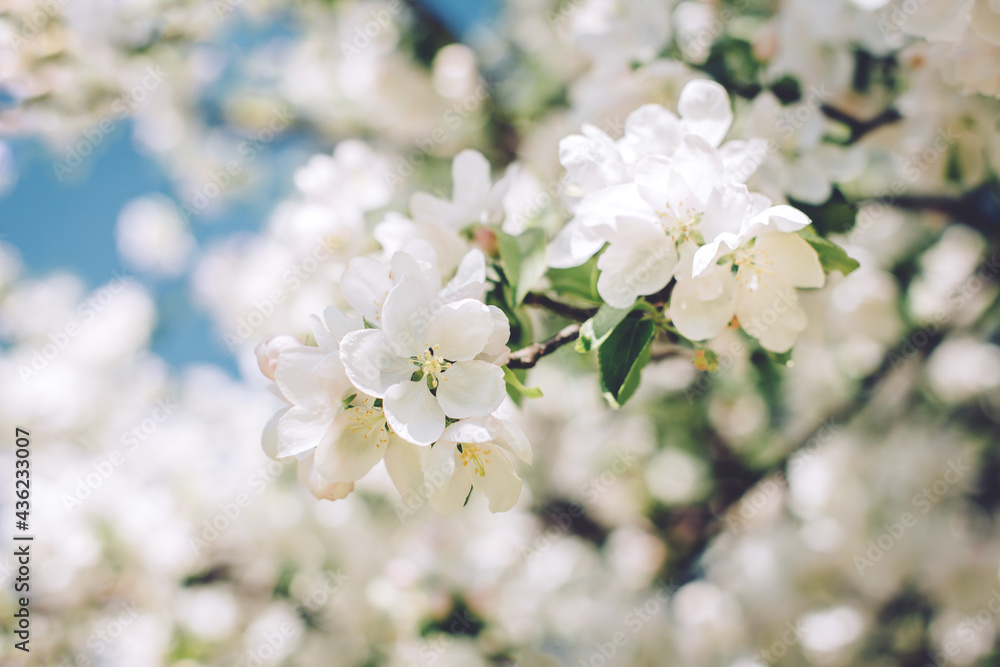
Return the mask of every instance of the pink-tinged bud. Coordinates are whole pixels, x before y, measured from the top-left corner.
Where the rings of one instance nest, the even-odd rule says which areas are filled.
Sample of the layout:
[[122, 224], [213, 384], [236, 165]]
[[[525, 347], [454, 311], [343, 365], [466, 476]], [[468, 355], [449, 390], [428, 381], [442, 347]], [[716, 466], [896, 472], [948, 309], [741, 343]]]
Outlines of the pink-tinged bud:
[[473, 242], [487, 257], [499, 257], [499, 245], [496, 233], [490, 227], [479, 227], [473, 233]]
[[763, 28], [758, 31], [757, 35], [752, 44], [752, 49], [755, 57], [759, 60], [765, 62], [770, 61], [776, 54], [780, 45], [780, 40], [776, 26], [772, 23], [768, 23]]
[[299, 460], [297, 470], [300, 481], [305, 484], [313, 496], [321, 500], [337, 500], [345, 498], [354, 490], [355, 486], [354, 482], [329, 482], [319, 474], [314, 465], [314, 453], [310, 452], [307, 456]]
[[303, 344], [296, 338], [289, 335], [278, 335], [269, 337], [260, 343], [255, 347], [255, 351], [259, 367], [262, 373], [269, 379], [273, 380], [276, 367], [280, 354], [286, 349]]

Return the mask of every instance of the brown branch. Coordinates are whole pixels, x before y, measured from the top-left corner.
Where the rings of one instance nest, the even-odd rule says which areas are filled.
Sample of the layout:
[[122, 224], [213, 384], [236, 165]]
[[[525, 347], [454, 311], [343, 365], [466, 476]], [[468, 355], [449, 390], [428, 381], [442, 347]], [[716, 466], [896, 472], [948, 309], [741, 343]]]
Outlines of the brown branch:
[[507, 366], [512, 369], [526, 369], [535, 366], [540, 359], [579, 337], [580, 329], [580, 324], [572, 324], [562, 329], [550, 339], [530, 345], [511, 354]]
[[824, 115], [847, 126], [851, 133], [847, 143], [852, 144], [857, 142], [865, 135], [884, 125], [890, 124], [901, 120], [902, 116], [899, 111], [891, 107], [886, 109], [876, 116], [868, 120], [860, 120], [843, 111], [828, 104], [823, 104], [820, 108]]
[[526, 295], [523, 302], [526, 305], [531, 305], [546, 309], [555, 314], [577, 322], [583, 322], [592, 317], [596, 314], [597, 308], [581, 308], [555, 300], [543, 294], [531, 292]]

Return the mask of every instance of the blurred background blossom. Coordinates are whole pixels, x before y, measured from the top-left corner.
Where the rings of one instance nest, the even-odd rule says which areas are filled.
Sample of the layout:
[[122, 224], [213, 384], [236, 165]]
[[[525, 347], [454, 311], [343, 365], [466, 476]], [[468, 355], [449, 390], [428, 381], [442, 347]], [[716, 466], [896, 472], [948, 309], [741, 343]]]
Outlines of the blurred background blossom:
[[[991, 1], [752, 0], [475, 2], [187, 0], [13, 0], [0, 8], [0, 428], [32, 430], [34, 555], [31, 654], [14, 650], [13, 558], [0, 555], [0, 654], [5, 664], [169, 666], [692, 665], [1000, 665], [1000, 318], [997, 253], [1000, 242], [1000, 6]], [[452, 204], [452, 160], [463, 148], [480, 150], [508, 189], [495, 207], [506, 231], [559, 230], [574, 193], [562, 191], [559, 140], [588, 124], [617, 140], [632, 109], [651, 102], [674, 108], [685, 83], [708, 75], [727, 87], [741, 135], [770, 140], [751, 184], [774, 200], [795, 203], [862, 265], [801, 299], [810, 321], [789, 358], [777, 361], [730, 330], [710, 342], [719, 367], [701, 369], [667, 352], [647, 368], [635, 398], [620, 411], [606, 408], [588, 359], [565, 347], [531, 371], [545, 395], [510, 411], [535, 446], [520, 499], [510, 512], [492, 515], [479, 495], [455, 518], [403, 505], [382, 464], [344, 500], [318, 502], [299, 481], [296, 466], [265, 457], [259, 435], [280, 403], [267, 389], [252, 349], [270, 334], [309, 332], [309, 317], [330, 305], [350, 308], [339, 284], [349, 258], [388, 251], [376, 228], [413, 230], [393, 214], [421, 190]], [[536, 315], [538, 330], [557, 330], [558, 317]], [[0, 468], [13, 471], [14, 449], [3, 444]]]

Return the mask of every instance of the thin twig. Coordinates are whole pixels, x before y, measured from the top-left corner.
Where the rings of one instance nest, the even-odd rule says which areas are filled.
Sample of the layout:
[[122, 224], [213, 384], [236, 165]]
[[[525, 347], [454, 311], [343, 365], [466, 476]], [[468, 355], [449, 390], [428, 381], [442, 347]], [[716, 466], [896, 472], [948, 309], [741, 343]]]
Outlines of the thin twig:
[[860, 120], [843, 111], [828, 104], [824, 104], [819, 108], [828, 117], [844, 124], [850, 129], [851, 135], [846, 143], [854, 143], [858, 141], [865, 135], [884, 125], [890, 124], [901, 120], [902, 116], [899, 111], [891, 107], [886, 109], [876, 116], [868, 120]]
[[523, 303], [527, 305], [531, 305], [547, 309], [553, 313], [574, 321], [583, 322], [592, 317], [596, 314], [597, 308], [581, 308], [558, 301], [540, 293], [530, 292], [525, 297]]
[[572, 342], [579, 337], [580, 329], [580, 324], [572, 324], [562, 329], [550, 339], [530, 345], [511, 354], [507, 365], [512, 369], [524, 369], [534, 367], [540, 359], [568, 343]]

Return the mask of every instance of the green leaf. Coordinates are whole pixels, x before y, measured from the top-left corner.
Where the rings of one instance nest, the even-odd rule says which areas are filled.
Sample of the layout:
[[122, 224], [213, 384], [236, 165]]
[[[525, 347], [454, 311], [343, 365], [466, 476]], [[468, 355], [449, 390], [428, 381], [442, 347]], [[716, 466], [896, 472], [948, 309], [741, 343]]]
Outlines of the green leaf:
[[655, 325], [650, 319], [631, 317], [623, 320], [617, 325], [601, 346], [598, 357], [601, 388], [605, 398], [612, 407], [619, 408], [632, 396], [638, 387], [642, 369], [649, 362], [651, 345], [655, 334]]
[[508, 281], [513, 292], [511, 306], [515, 307], [521, 304], [525, 296], [546, 273], [546, 260], [545, 256], [546, 238], [542, 229], [532, 228], [515, 237], [498, 230], [496, 232], [499, 244], [501, 262]]
[[547, 273], [552, 289], [559, 294], [575, 296], [597, 304], [602, 301], [597, 291], [597, 281], [599, 273], [597, 266], [597, 257], [595, 256], [582, 265], [566, 269], [549, 269]]
[[606, 304], [601, 306], [596, 314], [581, 326], [580, 335], [575, 345], [576, 351], [583, 353], [599, 348], [608, 337], [616, 326], [633, 310], [634, 306], [622, 309], [614, 308]]
[[821, 204], [812, 204], [792, 199], [790, 203], [811, 218], [812, 222], [811, 229], [820, 236], [825, 237], [834, 234], [842, 234], [851, 230], [855, 225], [858, 212], [857, 204], [850, 202], [840, 190], [834, 187], [827, 201]]
[[817, 253], [821, 264], [825, 272], [839, 271], [845, 275], [847, 275], [859, 267], [859, 262], [848, 255], [844, 249], [829, 240], [814, 235], [802, 234], [802, 238], [809, 243]]
[[518, 371], [513, 370], [505, 366], [503, 371], [508, 393], [516, 404], [520, 406], [523, 399], [532, 399], [542, 397], [542, 392], [538, 387], [530, 388], [524, 386], [523, 382], [526, 372], [522, 369]]
[[788, 366], [791, 360], [792, 354], [792, 350], [781, 353], [767, 351], [768, 358], [774, 363], [779, 366]]

